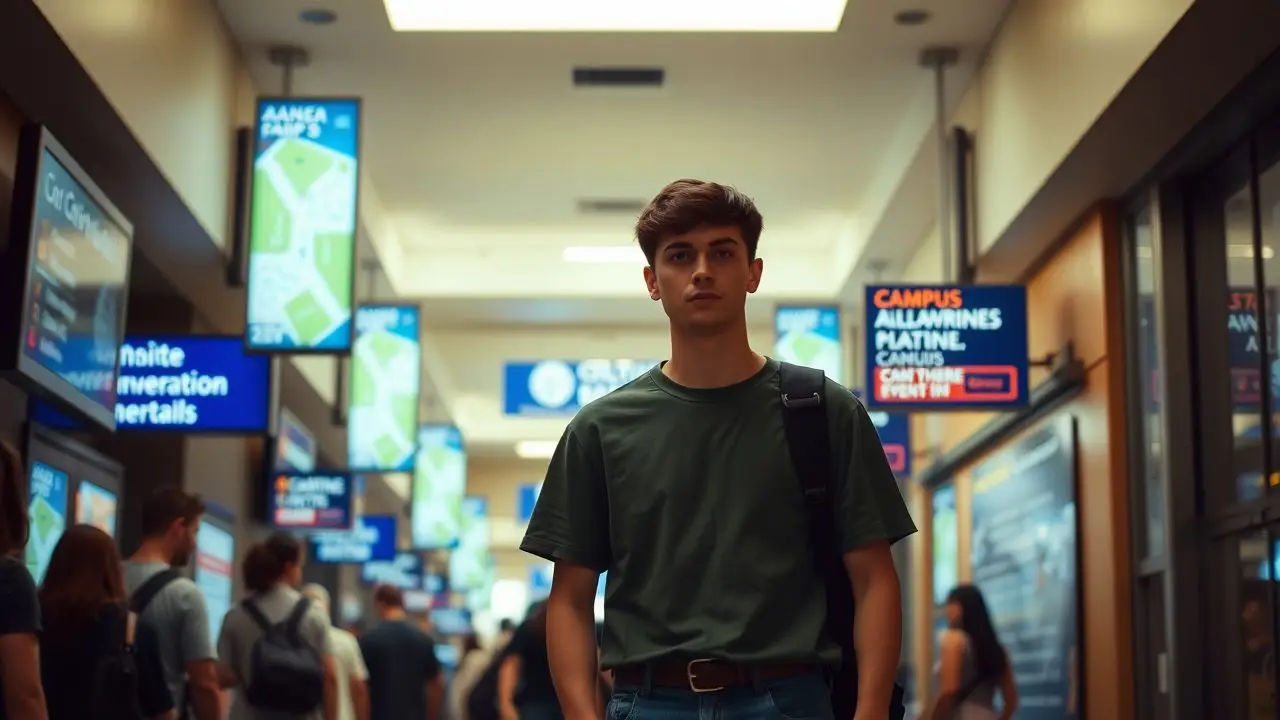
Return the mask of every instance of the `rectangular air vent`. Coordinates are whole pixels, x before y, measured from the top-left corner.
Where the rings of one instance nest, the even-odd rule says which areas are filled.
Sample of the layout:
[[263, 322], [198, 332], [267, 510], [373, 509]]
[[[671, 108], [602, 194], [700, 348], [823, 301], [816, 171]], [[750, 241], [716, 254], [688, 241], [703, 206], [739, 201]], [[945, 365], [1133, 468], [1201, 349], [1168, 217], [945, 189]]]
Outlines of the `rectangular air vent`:
[[626, 214], [634, 216], [643, 211], [648, 203], [642, 199], [590, 198], [577, 200], [578, 212], [584, 214]]
[[665, 80], [665, 70], [661, 68], [582, 67], [574, 67], [573, 72], [573, 82], [575, 87], [605, 87], [628, 88], [661, 87]]

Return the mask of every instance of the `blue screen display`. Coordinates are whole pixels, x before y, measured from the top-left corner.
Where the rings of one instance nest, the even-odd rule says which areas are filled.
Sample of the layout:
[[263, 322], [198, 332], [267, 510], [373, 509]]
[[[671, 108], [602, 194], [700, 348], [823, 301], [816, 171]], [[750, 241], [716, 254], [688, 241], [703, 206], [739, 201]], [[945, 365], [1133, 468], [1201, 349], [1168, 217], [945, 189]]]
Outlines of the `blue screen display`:
[[[261, 433], [267, 429], [270, 411], [270, 361], [268, 356], [246, 354], [241, 338], [234, 336], [129, 336], [120, 347], [120, 366], [114, 412], [117, 430], [173, 430], [190, 433], [224, 432]], [[53, 428], [76, 429], [80, 423], [38, 400], [33, 405], [33, 418]]]
[[320, 563], [359, 563], [394, 560], [396, 555], [397, 519], [394, 515], [364, 515], [356, 519], [353, 528], [347, 531], [313, 533], [310, 537], [311, 543], [310, 560]]
[[517, 521], [523, 524], [527, 524], [531, 519], [535, 505], [541, 489], [541, 483], [522, 483], [517, 490]]
[[867, 351], [866, 374], [867, 405], [874, 407], [941, 409], [1011, 408], [1025, 405], [1029, 400], [1026, 290], [1024, 286], [867, 286], [865, 299]]
[[365, 563], [362, 567], [362, 580], [369, 585], [386, 584], [405, 590], [422, 590], [424, 585], [423, 573], [424, 569], [420, 555], [409, 552], [399, 552], [392, 561], [379, 561]]
[[337, 472], [316, 472], [303, 474], [291, 473], [278, 473], [273, 478], [269, 495], [268, 516], [273, 527], [285, 529], [316, 530], [348, 529], [352, 527], [353, 503], [352, 478], [350, 474]]
[[276, 440], [275, 471], [312, 472], [315, 468], [317, 448], [314, 436], [287, 408], [280, 408], [279, 427]]
[[132, 248], [132, 230], [96, 190], [91, 192], [47, 146], [41, 152], [32, 219], [26, 301], [22, 311], [22, 349], [18, 368], [101, 425], [113, 430], [118, 352], [126, 314], [127, 284]]
[[356, 338], [351, 353], [350, 388], [348, 395], [348, 467], [359, 472], [408, 472], [413, 470], [416, 456], [421, 369], [420, 352], [420, 309], [416, 306], [367, 305], [360, 307], [356, 314]]
[[845, 383], [845, 367], [846, 355], [841, 336], [839, 308], [832, 306], [781, 306], [775, 310], [775, 342], [773, 356], [781, 361], [822, 370], [827, 378], [841, 384]]
[[506, 415], [529, 416], [572, 416], [584, 405], [628, 383], [659, 363], [651, 360], [567, 360], [517, 361], [507, 362], [504, 367], [504, 411]]
[[356, 99], [260, 98], [258, 102], [250, 211], [247, 268], [247, 313], [245, 341], [254, 350], [302, 352], [343, 352], [351, 347], [359, 174], [360, 102]]
[[[911, 467], [910, 417], [907, 413], [892, 413], [872, 410], [868, 412], [869, 416], [876, 428], [884, 453], [895, 476], [901, 478], [910, 477]], [[860, 389], [854, 389], [853, 394], [860, 399], [864, 396]]]

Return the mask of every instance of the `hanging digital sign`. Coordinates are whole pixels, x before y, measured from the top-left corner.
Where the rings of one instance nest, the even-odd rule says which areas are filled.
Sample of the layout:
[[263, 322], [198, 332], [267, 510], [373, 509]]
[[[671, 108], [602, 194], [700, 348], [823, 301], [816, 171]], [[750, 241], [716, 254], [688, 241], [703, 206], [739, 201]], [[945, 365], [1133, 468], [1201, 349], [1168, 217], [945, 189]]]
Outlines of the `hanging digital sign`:
[[357, 238], [361, 107], [359, 99], [262, 98], [258, 99], [248, 232], [246, 345], [258, 351], [343, 353], [351, 348], [355, 261]]
[[312, 534], [310, 559], [316, 563], [353, 564], [375, 561], [392, 561], [396, 556], [397, 518], [393, 515], [364, 515], [356, 519], [352, 529], [348, 531], [322, 532]]
[[349, 529], [353, 524], [353, 503], [352, 478], [349, 473], [335, 472], [316, 472], [312, 473], [278, 473], [273, 476], [269, 499], [269, 521], [274, 527], [284, 529], [317, 530]]
[[403, 590], [422, 590], [424, 583], [423, 573], [424, 569], [420, 554], [409, 552], [400, 552], [392, 560], [367, 562], [363, 564], [361, 574], [363, 582], [370, 585], [384, 584], [393, 586]]
[[312, 472], [315, 468], [317, 450], [315, 437], [289, 409], [281, 407], [279, 415], [279, 425], [276, 439], [274, 471]]
[[518, 486], [517, 491], [517, 521], [522, 524], [528, 524], [532, 517], [533, 511], [542, 487], [542, 482], [537, 483], [523, 483]]
[[841, 384], [845, 383], [845, 353], [840, 326], [840, 308], [833, 306], [780, 306], [775, 311], [775, 331], [774, 358], [781, 361], [822, 370], [827, 378]]
[[406, 472], [413, 470], [416, 453], [421, 370], [420, 341], [420, 309], [412, 305], [365, 305], [356, 312], [356, 339], [352, 350], [348, 402], [348, 467], [354, 471], [379, 473]]
[[417, 549], [436, 549], [457, 547], [460, 539], [463, 521], [462, 511], [467, 482], [467, 455], [460, 430], [452, 425], [424, 425], [418, 431], [418, 454], [413, 474], [411, 496], [411, 534], [413, 547]]
[[504, 367], [504, 411], [506, 415], [523, 416], [571, 416], [588, 403], [628, 383], [654, 367], [659, 362], [650, 360], [610, 360], [602, 359], [580, 360], [548, 360], [507, 362]]
[[[906, 413], [893, 413], [871, 410], [867, 412], [877, 431], [881, 445], [891, 469], [897, 478], [909, 477], [911, 472], [910, 415]], [[859, 388], [852, 391], [855, 397], [862, 399], [863, 395]]]
[[924, 410], [963, 409], [1006, 409], [1024, 406], [1029, 400], [1026, 290], [1024, 286], [903, 286], [867, 286], [865, 295], [866, 329], [868, 349], [866, 362], [867, 404], [872, 407], [918, 408]]

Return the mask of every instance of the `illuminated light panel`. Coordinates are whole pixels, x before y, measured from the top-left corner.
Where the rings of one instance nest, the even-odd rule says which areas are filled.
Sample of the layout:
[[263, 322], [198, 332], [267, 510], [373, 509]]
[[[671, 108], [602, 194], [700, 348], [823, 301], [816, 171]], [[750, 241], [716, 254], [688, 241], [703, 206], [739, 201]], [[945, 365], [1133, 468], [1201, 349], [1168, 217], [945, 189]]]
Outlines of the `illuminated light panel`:
[[550, 459], [553, 455], [559, 442], [555, 441], [523, 441], [516, 443], [515, 450], [518, 457], [526, 459]]
[[643, 265], [647, 262], [642, 250], [638, 246], [632, 245], [625, 246], [573, 246], [565, 248], [563, 255], [564, 261], [574, 263], [637, 264]]
[[395, 31], [511, 32], [836, 32], [843, 16], [847, 0], [644, 0], [383, 0], [391, 25]]

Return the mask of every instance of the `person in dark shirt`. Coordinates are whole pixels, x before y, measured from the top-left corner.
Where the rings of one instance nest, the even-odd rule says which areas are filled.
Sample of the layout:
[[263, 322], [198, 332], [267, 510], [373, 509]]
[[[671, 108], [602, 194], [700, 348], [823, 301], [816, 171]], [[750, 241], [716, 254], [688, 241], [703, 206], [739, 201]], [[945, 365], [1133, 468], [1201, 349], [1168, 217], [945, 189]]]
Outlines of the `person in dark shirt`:
[[45, 699], [39, 673], [39, 635], [41, 628], [41, 618], [35, 583], [25, 564], [14, 556], [27, 545], [29, 530], [28, 514], [22, 485], [25, 480], [20, 457], [9, 445], [0, 441], [0, 720], [46, 720]]
[[440, 664], [435, 654], [434, 643], [405, 613], [403, 595], [398, 588], [382, 584], [374, 590], [374, 608], [381, 622], [360, 636], [359, 645], [368, 669], [368, 684], [371, 708], [371, 720], [405, 720], [422, 718], [439, 720], [444, 688]]
[[544, 604], [538, 604], [531, 609], [524, 623], [516, 629], [506, 649], [506, 654], [500, 671], [498, 697], [502, 720], [559, 720], [563, 717], [552, 680], [548, 658], [546, 634], [546, 612]]
[[113, 539], [99, 528], [82, 524], [67, 530], [54, 548], [40, 592], [40, 604], [47, 626], [41, 638], [41, 677], [46, 690], [49, 720], [80, 720], [95, 716], [95, 704], [105, 699], [94, 695], [99, 682], [114, 682], [114, 676], [98, 677], [104, 661], [120, 658], [132, 625], [134, 665], [137, 679], [137, 707], [146, 718], [168, 718], [174, 707], [161, 664], [159, 638], [151, 624], [142, 623], [128, 610], [121, 559]]

